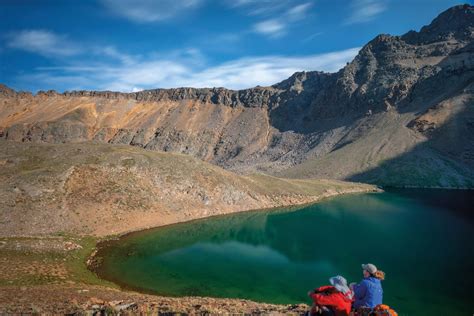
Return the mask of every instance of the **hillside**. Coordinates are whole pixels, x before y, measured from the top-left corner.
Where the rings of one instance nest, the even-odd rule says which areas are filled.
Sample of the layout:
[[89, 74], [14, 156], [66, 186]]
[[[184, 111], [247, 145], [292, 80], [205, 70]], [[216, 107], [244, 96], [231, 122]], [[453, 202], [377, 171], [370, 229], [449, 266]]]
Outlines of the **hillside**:
[[355, 59], [337, 73], [307, 72], [297, 73], [286, 80], [272, 86], [236, 91], [219, 88], [201, 89], [187, 88], [150, 90], [133, 93], [103, 91], [41, 92], [34, 96], [30, 93], [14, 91], [4, 86], [0, 87], [0, 138], [19, 142], [70, 143], [88, 141], [135, 146], [153, 150], [183, 153], [237, 172], [247, 174], [257, 171], [284, 177], [329, 178], [361, 181], [393, 186], [474, 187], [474, 123], [473, 102], [474, 80], [474, 7], [460, 4], [443, 12], [429, 25], [401, 36], [379, 35], [363, 47]]
[[329, 180], [290, 180], [261, 175], [240, 176], [186, 155], [148, 151], [137, 147], [85, 143], [57, 145], [7, 142], [0, 140], [0, 237], [26, 235], [30, 236], [63, 233], [82, 235], [104, 236], [232, 212], [313, 202], [325, 197], [342, 193], [372, 191], [374, 186]]

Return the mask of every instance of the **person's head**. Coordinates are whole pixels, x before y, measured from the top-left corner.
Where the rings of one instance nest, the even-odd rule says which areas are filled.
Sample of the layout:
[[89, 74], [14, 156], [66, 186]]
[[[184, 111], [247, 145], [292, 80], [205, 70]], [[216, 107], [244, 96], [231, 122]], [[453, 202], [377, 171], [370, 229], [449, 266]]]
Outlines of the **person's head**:
[[362, 264], [362, 267], [364, 278], [373, 277], [377, 278], [384, 281], [385, 275], [384, 271], [378, 270], [376, 266], [370, 263], [366, 264]]
[[339, 275], [332, 277], [329, 280], [331, 285], [333, 285], [336, 289], [338, 291], [342, 293], [346, 293], [350, 291], [350, 290], [347, 284], [347, 280], [343, 277]]
[[362, 265], [363, 274], [365, 278], [372, 276], [374, 276], [377, 271], [377, 267], [374, 265], [370, 263], [366, 263], [368, 264], [362, 264], [361, 267]]
[[363, 272], [364, 279], [365, 278], [367, 278], [371, 276], [371, 275], [368, 271], [364, 269]]

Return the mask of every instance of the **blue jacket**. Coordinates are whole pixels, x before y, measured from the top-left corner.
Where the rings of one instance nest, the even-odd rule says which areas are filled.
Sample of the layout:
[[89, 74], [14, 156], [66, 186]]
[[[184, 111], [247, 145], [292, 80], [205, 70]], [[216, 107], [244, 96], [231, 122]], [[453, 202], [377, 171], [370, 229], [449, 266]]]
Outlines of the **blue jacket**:
[[369, 277], [363, 279], [360, 283], [354, 286], [354, 301], [353, 306], [354, 308], [365, 307], [373, 308], [378, 305], [382, 303], [383, 295], [383, 291], [380, 280], [374, 277]]

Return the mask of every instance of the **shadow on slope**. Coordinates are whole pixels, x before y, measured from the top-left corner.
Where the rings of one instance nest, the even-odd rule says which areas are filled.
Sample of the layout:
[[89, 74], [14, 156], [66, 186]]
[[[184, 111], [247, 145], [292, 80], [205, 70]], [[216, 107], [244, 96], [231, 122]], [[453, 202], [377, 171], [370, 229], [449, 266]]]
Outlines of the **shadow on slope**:
[[[378, 163], [375, 167], [344, 178], [348, 180], [372, 183], [384, 186], [405, 187], [438, 187], [461, 188], [474, 188], [474, 97], [471, 92], [472, 84], [462, 91], [468, 93], [445, 101], [445, 105], [441, 103], [427, 111], [425, 114], [409, 123], [409, 127], [427, 136], [428, 140], [417, 145], [411, 150], [401, 155]], [[437, 126], [437, 114], [443, 110], [443, 106], [454, 112], [448, 119]], [[434, 121], [429, 121], [430, 117]]]

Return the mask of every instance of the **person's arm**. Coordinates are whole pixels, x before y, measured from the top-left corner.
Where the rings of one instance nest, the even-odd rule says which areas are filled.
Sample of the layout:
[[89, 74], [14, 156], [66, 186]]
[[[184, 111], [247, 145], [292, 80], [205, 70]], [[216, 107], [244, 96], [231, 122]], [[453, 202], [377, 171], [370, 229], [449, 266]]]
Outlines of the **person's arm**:
[[366, 295], [367, 289], [367, 287], [364, 281], [364, 280], [358, 284], [356, 284], [353, 286], [354, 298], [358, 300], [359, 300], [363, 299]]
[[334, 287], [330, 285], [326, 285], [328, 286], [322, 286], [318, 288], [317, 287], [314, 291], [315, 293], [319, 293], [332, 290]]
[[322, 306], [333, 306], [337, 305], [332, 295], [327, 295], [316, 293], [315, 293], [311, 295], [311, 297], [315, 304]]
[[332, 288], [333, 290], [333, 286], [322, 286], [320, 287], [308, 292], [308, 296], [311, 297], [312, 297], [313, 294], [322, 293], [326, 291], [330, 291]]

